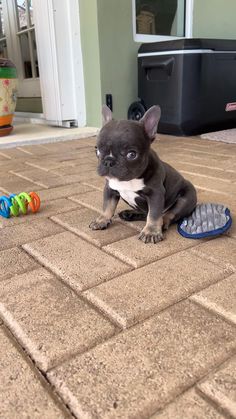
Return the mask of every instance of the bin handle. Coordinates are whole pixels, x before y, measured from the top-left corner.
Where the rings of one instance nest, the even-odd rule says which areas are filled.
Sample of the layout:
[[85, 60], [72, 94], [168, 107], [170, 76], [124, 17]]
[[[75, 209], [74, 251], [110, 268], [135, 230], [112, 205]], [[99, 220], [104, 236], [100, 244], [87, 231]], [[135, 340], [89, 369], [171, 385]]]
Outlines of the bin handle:
[[158, 62], [149, 60], [147, 61], [143, 60], [141, 65], [142, 65], [143, 68], [148, 69], [155, 68], [159, 68], [165, 70], [169, 77], [171, 75], [173, 67], [174, 61], [174, 57], [164, 60], [166, 61]]

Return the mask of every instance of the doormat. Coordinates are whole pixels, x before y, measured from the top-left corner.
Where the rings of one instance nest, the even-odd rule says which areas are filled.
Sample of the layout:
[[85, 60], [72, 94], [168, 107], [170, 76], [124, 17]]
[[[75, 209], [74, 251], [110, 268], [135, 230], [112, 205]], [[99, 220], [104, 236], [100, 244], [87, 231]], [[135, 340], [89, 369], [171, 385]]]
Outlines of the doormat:
[[207, 133], [201, 135], [201, 138], [204, 139], [216, 141], [219, 141], [227, 143], [232, 143], [236, 144], [236, 129], [227, 129], [229, 130], [225, 130]]

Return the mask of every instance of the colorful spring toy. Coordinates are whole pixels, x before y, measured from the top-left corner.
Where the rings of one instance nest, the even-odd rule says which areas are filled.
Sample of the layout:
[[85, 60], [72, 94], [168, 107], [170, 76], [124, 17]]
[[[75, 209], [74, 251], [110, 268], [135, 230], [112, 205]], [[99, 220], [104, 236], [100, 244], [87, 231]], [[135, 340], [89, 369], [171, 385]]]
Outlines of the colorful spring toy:
[[28, 211], [29, 207], [30, 207], [32, 212], [35, 213], [39, 210], [40, 206], [40, 199], [38, 195], [34, 192], [30, 192], [29, 194], [25, 192], [21, 193], [17, 195], [12, 193], [9, 197], [5, 196], [1, 196], [0, 199], [0, 215], [5, 218], [9, 218], [11, 215], [16, 216], [17, 216], [21, 213], [20, 212], [26, 215]]

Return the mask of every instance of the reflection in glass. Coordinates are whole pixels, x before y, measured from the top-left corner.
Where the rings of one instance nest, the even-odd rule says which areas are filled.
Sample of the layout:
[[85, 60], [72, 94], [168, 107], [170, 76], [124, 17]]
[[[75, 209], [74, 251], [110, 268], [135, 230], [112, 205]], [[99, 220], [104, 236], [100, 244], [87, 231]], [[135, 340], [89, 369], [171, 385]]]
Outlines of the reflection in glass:
[[2, 4], [2, 0], [0, 0], [0, 58], [6, 58], [8, 57], [7, 50], [6, 38], [5, 31], [3, 15], [3, 11], [2, 8], [3, 8]]
[[30, 21], [30, 25], [32, 26], [34, 25], [34, 21], [33, 8], [33, 2], [32, 0], [28, 0], [29, 11]]
[[35, 69], [35, 76], [38, 77], [39, 77], [39, 69], [38, 64], [37, 49], [35, 35], [35, 31], [34, 29], [31, 33], [32, 37], [31, 35], [32, 42], [33, 52], [34, 63]]
[[185, 0], [136, 0], [136, 32], [139, 34], [160, 35], [173, 36], [184, 36], [185, 29], [184, 25], [185, 9]]
[[18, 24], [19, 30], [26, 29], [27, 27], [27, 12], [26, 10], [28, 6], [27, 4], [27, 0], [16, 0], [17, 10], [18, 20]]
[[32, 71], [32, 67], [30, 53], [29, 42], [29, 38], [28, 33], [22, 33], [24, 34], [20, 34], [19, 37], [21, 52], [23, 67], [24, 74], [24, 78], [32, 78], [33, 74]]
[[33, 4], [33, 0], [15, 0], [18, 18], [18, 31], [17, 35], [19, 40], [22, 62], [23, 66], [24, 78], [35, 78], [39, 77], [38, 59], [37, 54], [37, 49], [35, 35], [34, 25]]
[[6, 58], [8, 57], [7, 50], [6, 40], [1, 40], [0, 43], [0, 58]]
[[5, 30], [4, 25], [3, 14], [2, 5], [2, 1], [0, 0], [0, 38], [3, 38], [5, 35]]

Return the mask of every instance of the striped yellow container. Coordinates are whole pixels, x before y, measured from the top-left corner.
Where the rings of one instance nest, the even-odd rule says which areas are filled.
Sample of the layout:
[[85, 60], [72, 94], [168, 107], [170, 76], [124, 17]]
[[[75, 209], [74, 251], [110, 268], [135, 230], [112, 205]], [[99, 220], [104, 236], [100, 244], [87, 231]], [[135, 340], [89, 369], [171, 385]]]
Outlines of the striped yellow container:
[[17, 97], [17, 92], [18, 82], [16, 68], [14, 64], [8, 59], [2, 58], [0, 61], [0, 136], [8, 135], [13, 129], [12, 122], [16, 105]]

